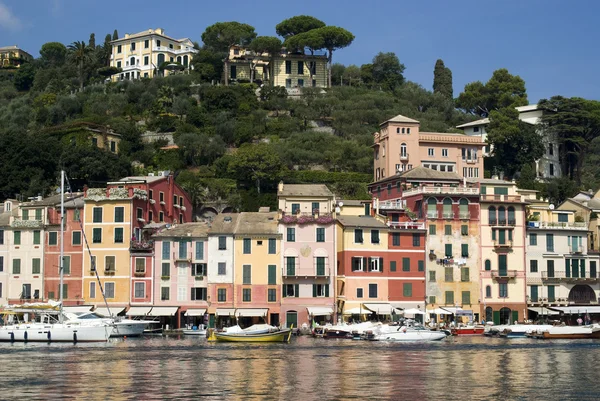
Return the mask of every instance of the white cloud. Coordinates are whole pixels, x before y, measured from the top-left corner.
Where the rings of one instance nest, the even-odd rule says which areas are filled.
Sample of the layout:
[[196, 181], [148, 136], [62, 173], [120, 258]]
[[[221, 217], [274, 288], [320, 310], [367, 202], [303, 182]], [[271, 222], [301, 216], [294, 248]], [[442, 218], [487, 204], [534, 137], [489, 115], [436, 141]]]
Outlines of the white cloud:
[[22, 23], [20, 19], [16, 16], [2, 3], [0, 3], [0, 28], [3, 28], [7, 30], [13, 31], [17, 31], [21, 29]]

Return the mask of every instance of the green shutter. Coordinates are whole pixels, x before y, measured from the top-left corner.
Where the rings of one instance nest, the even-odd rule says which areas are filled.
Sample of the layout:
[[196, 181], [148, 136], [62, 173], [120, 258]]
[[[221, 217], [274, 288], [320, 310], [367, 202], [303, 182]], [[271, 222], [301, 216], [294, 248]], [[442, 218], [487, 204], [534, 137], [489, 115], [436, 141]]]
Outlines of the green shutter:
[[567, 278], [571, 277], [570, 270], [570, 259], [565, 259], [565, 263], [566, 269], [565, 267], [566, 272], [566, 276]]
[[462, 305], [469, 305], [471, 304], [470, 297], [470, 291], [462, 291]]
[[424, 270], [424, 262], [423, 260], [419, 260], [418, 263], [418, 270], [419, 272], [423, 272]]
[[405, 272], [410, 272], [410, 258], [403, 258], [402, 261], [403, 265], [403, 269], [401, 269]]
[[452, 257], [453, 253], [452, 248], [452, 244], [445, 244], [445, 256], [448, 257]]
[[493, 321], [495, 325], [499, 325], [500, 323], [500, 312], [498, 311], [493, 311]]
[[403, 296], [406, 297], [412, 297], [412, 283], [404, 283], [403, 286]]
[[499, 255], [498, 257], [499, 271], [499, 275], [502, 276], [507, 276], [507, 255]]
[[446, 291], [445, 294], [445, 304], [449, 305], [453, 305], [454, 303], [454, 292], [452, 291]]
[[329, 284], [326, 284], [325, 287], [325, 297], [329, 297]]
[[316, 284], [312, 284], [312, 289], [313, 297], [317, 297], [317, 286]]
[[467, 257], [469, 256], [468, 245], [469, 244], [461, 244], [461, 256], [463, 257]]
[[518, 311], [512, 311], [512, 323], [516, 323], [518, 320]]
[[550, 302], [554, 302], [555, 300], [555, 288], [553, 285], [549, 285], [547, 288], [548, 297], [548, 301]]
[[581, 278], [585, 278], [585, 259], [581, 259], [580, 262], [580, 276]]
[[470, 272], [468, 267], [463, 267], [461, 270], [461, 281], [466, 282], [470, 281]]
[[429, 235], [436, 235], [436, 225], [434, 224], [430, 224], [429, 229]]
[[285, 284], [283, 285], [282, 286], [282, 297], [287, 297], [286, 284]]
[[325, 258], [323, 257], [317, 257], [316, 259], [317, 271], [317, 275], [320, 276], [325, 276]]
[[276, 283], [276, 265], [268, 265], [268, 284], [271, 285], [275, 285]]
[[381, 256], [379, 259], [379, 271], [382, 272], [384, 271], [384, 260]]
[[294, 294], [295, 292], [295, 297], [299, 297], [299, 284], [295, 284], [295, 289]]
[[390, 272], [395, 272], [396, 270], [396, 261], [390, 261]]

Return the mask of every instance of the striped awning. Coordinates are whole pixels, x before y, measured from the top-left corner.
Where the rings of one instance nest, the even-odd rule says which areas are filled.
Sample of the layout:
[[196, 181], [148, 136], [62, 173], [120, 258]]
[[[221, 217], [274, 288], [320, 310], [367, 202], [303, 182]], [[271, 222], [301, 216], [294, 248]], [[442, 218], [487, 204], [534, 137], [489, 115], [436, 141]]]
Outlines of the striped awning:
[[203, 309], [187, 309], [186, 313], [185, 311], [185, 316], [202, 316], [205, 314], [206, 310], [205, 308]]
[[177, 306], [170, 307], [160, 306], [154, 306], [149, 313], [148, 316], [160, 317], [161, 316], [174, 316], [177, 311], [179, 307]]
[[235, 316], [235, 309], [231, 308], [217, 308], [216, 311], [216, 316]]
[[540, 315], [558, 315], [561, 313], [560, 312], [548, 309], [549, 308], [533, 307], [529, 307], [528, 310], [539, 314]]
[[333, 308], [331, 307], [307, 307], [308, 314], [314, 316], [325, 316], [333, 314]]
[[261, 309], [247, 308], [249, 309], [242, 308], [238, 308], [235, 313], [236, 317], [263, 317], [267, 315], [268, 311], [268, 309]]
[[151, 311], [152, 307], [153, 306], [133, 306], [126, 312], [126, 316], [146, 316]]
[[395, 308], [389, 303], [365, 303], [364, 302], [363, 307], [379, 315], [392, 315], [392, 312], [396, 313], [395, 312]]

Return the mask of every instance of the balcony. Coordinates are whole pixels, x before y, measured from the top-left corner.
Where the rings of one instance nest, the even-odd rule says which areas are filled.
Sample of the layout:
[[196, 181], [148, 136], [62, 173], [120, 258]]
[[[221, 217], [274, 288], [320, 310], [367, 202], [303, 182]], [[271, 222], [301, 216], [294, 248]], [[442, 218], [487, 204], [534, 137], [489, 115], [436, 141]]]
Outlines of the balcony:
[[379, 209], [382, 210], [404, 210], [406, 207], [406, 201], [404, 200], [394, 200], [396, 201], [391, 201], [379, 202]]
[[470, 213], [468, 212], [459, 212], [459, 219], [464, 220], [469, 220], [470, 218]]
[[165, 52], [175, 54], [177, 55], [182, 54], [194, 54], [198, 52], [196, 49], [192, 48], [177, 49], [166, 47], [168, 46], [153, 46], [152, 50], [154, 51], [152, 52]]
[[481, 201], [484, 202], [497, 202], [518, 203], [522, 203], [522, 197], [519, 195], [500, 195], [484, 194], [486, 195], [481, 195]]
[[439, 212], [437, 211], [427, 211], [427, 218], [432, 219], [438, 219], [439, 217]]
[[444, 219], [453, 219], [454, 217], [454, 213], [452, 212], [443, 212], [442, 215]]
[[187, 262], [191, 263], [192, 259], [192, 255], [191, 252], [182, 253], [178, 252], [173, 252], [172, 255], [172, 259], [177, 262]]
[[13, 221], [11, 223], [11, 227], [14, 228], [42, 228], [44, 223], [43, 220], [38, 220], [32, 219], [24, 220], [21, 218], [15, 217]]
[[439, 194], [462, 195], [479, 195], [479, 188], [463, 187], [456, 187], [444, 186], [440, 187], [436, 186], [422, 186], [420, 187], [414, 188], [403, 191], [403, 196], [410, 196], [418, 194]]
[[330, 276], [330, 269], [327, 265], [323, 268], [311, 267], [293, 267], [295, 268], [283, 267], [282, 270], [282, 276], [290, 278], [291, 277], [312, 277], [317, 278], [321, 277], [326, 278]]
[[130, 241], [130, 251], [136, 252], [150, 252], [154, 250], [154, 242], [153, 240], [143, 241], [139, 241], [134, 240]]
[[513, 242], [512, 240], [508, 240], [501, 243], [499, 240], [495, 240], [493, 241], [495, 249], [496, 248], [512, 248], [513, 244]]
[[491, 274], [492, 279], [515, 279], [518, 275], [518, 271], [516, 270], [507, 270], [503, 271], [497, 270], [493, 270], [492, 269]]
[[468, 164], [476, 164], [478, 163], [478, 159], [467, 159], [464, 161]]
[[144, 271], [136, 271], [134, 274], [135, 277], [144, 277], [146, 274], [146, 272]]
[[[585, 276], [587, 277], [579, 277], [579, 273], [576, 278], [571, 275], [572, 271], [569, 272], [569, 275], [565, 274], [568, 272], [560, 270], [560, 271], [549, 272], [545, 271], [541, 272], [542, 276], [542, 280], [547, 281], [554, 281], [559, 282], [557, 281], [576, 282], [597, 282], [600, 278], [595, 274], [591, 277]], [[587, 273], [591, 273], [588, 270]]]
[[404, 153], [400, 153], [400, 160], [403, 161], [408, 161], [409, 159], [409, 155], [408, 153], [402, 154]]
[[387, 223], [388, 227], [395, 229], [405, 229], [424, 230], [425, 228], [425, 223], [421, 222], [396, 222], [388, 221]]
[[569, 245], [569, 253], [574, 254], [580, 254], [584, 253], [584, 250], [582, 246], [575, 246], [571, 245], [570, 247]]

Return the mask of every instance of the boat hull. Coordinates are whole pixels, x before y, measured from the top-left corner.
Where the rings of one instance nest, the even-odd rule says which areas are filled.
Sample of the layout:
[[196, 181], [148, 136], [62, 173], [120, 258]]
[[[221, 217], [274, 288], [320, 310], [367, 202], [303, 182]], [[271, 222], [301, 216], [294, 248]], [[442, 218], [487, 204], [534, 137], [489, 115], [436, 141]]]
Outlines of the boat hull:
[[183, 332], [184, 335], [199, 336], [205, 336], [207, 332], [205, 329], [201, 330], [184, 329]]
[[0, 328], [0, 341], [9, 342], [106, 342], [114, 330], [112, 326], [80, 326], [55, 324], [53, 325], [21, 325], [5, 326]]
[[483, 335], [485, 330], [486, 329], [482, 326], [477, 326], [473, 327], [469, 327], [455, 328], [451, 330], [451, 334], [455, 336], [474, 336]]
[[401, 331], [386, 333], [376, 336], [371, 340], [380, 341], [410, 342], [421, 342], [438, 341], [442, 340], [448, 336], [442, 332], [426, 331], [428, 330], [410, 331], [410, 330], [405, 332], [401, 330]]
[[326, 339], [352, 339], [354, 335], [350, 332], [342, 330], [336, 330], [326, 329], [323, 334], [322, 337]]
[[291, 337], [291, 329], [285, 329], [280, 331], [276, 332], [260, 334], [245, 334], [237, 333], [233, 334], [212, 332], [211, 337], [210, 335], [209, 340], [213, 341], [232, 342], [289, 342]]
[[139, 336], [143, 334], [146, 327], [145, 323], [120, 322], [115, 323], [115, 328], [112, 333], [110, 337], [134, 337]]

